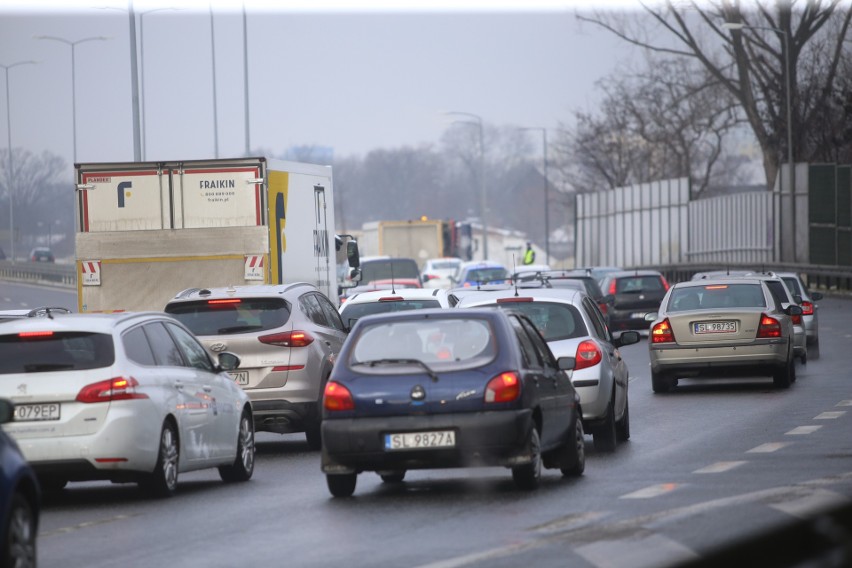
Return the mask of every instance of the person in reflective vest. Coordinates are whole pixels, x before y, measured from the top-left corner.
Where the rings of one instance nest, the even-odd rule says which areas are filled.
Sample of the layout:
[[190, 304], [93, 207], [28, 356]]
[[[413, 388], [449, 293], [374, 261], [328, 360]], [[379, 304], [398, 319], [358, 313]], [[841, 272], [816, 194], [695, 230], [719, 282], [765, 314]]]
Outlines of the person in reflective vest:
[[530, 265], [534, 263], [535, 259], [535, 251], [533, 250], [530, 242], [527, 242], [527, 248], [524, 255], [523, 262], [524, 265]]

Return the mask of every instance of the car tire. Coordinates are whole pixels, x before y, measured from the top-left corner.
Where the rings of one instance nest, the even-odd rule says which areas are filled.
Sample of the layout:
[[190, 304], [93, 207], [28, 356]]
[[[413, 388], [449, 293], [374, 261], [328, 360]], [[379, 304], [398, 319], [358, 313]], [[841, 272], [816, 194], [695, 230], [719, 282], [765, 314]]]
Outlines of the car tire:
[[43, 493], [57, 493], [63, 490], [68, 485], [68, 480], [60, 478], [50, 477], [48, 478], [39, 478], [39, 486]]
[[673, 379], [660, 373], [656, 373], [652, 372], [651, 378], [652, 382], [652, 388], [654, 393], [667, 393], [671, 391], [674, 385]]
[[616, 440], [617, 436], [613, 402], [611, 399], [607, 408], [607, 413], [602, 424], [598, 425], [593, 432], [593, 438], [595, 450], [601, 452], [613, 452], [616, 448]]
[[159, 441], [158, 458], [153, 472], [146, 477], [140, 484], [141, 488], [147, 493], [156, 497], [170, 497], [175, 493], [178, 480], [180, 449], [176, 430], [174, 424], [167, 420], [162, 429]]
[[784, 367], [777, 369], [773, 375], [773, 382], [776, 388], [784, 389], [789, 388], [796, 379], [795, 368], [792, 357]]
[[820, 358], [820, 348], [819, 341], [818, 337], [814, 339], [813, 343], [809, 344], [808, 349], [808, 356], [815, 360]]
[[30, 503], [22, 493], [16, 491], [12, 496], [10, 504], [10, 512], [5, 535], [2, 535], [3, 545], [0, 549], [0, 565], [4, 568], [22, 566], [32, 567], [36, 566], [36, 515]]
[[622, 442], [629, 440], [630, 436], [629, 409], [629, 397], [625, 397], [625, 406], [623, 415], [621, 420], [616, 423], [616, 440]]
[[540, 437], [537, 430], [534, 426], [530, 431], [528, 438], [528, 447], [531, 454], [531, 462], [518, 466], [512, 468], [512, 473], [513, 479], [517, 487], [523, 490], [534, 490], [539, 486], [541, 475], [542, 461]]
[[328, 489], [333, 497], [348, 497], [353, 494], [356, 486], [357, 478], [357, 474], [352, 473], [350, 474], [327, 474], [326, 477]]
[[574, 428], [572, 428], [569, 442], [564, 446], [565, 457], [563, 463], [567, 463], [572, 465], [559, 467], [562, 475], [568, 477], [578, 477], [583, 474], [585, 467], [585, 435], [580, 414], [578, 413]]
[[384, 483], [392, 484], [401, 483], [404, 479], [406, 474], [405, 470], [397, 472], [387, 472], [379, 474], [381, 478]]
[[255, 450], [253, 420], [250, 414], [245, 410], [241, 417], [239, 425], [237, 446], [235, 459], [232, 464], [218, 468], [221, 479], [227, 483], [247, 481], [252, 478], [255, 461]]

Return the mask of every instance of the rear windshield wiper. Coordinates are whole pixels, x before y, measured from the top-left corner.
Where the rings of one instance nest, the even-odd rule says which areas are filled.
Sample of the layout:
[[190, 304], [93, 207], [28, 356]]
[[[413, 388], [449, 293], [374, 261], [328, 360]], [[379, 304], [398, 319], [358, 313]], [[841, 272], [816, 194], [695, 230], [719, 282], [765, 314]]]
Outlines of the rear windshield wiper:
[[439, 378], [437, 374], [427, 365], [423, 361], [412, 358], [400, 358], [394, 359], [388, 358], [386, 359], [381, 359], [365, 361], [360, 361], [352, 364], [355, 365], [366, 365], [373, 367], [380, 365], [401, 364], [399, 365], [411, 364], [420, 366], [424, 369], [433, 382], [438, 382]]
[[33, 364], [27, 364], [23, 365], [24, 372], [36, 372], [73, 369], [75, 365], [70, 363], [37, 363]]
[[264, 329], [264, 327], [259, 325], [243, 325], [241, 326], [236, 326], [221, 328], [217, 330], [218, 335], [219, 334], [236, 333], [240, 332], [253, 331]]

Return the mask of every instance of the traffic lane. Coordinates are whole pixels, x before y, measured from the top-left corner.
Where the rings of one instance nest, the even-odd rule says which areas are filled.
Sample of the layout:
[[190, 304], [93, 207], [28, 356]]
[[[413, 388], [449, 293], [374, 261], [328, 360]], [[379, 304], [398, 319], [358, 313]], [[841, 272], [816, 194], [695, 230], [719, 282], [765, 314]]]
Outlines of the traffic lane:
[[2, 281], [0, 285], [0, 309], [31, 309], [44, 306], [65, 308], [75, 312], [78, 311], [76, 290], [65, 289]]

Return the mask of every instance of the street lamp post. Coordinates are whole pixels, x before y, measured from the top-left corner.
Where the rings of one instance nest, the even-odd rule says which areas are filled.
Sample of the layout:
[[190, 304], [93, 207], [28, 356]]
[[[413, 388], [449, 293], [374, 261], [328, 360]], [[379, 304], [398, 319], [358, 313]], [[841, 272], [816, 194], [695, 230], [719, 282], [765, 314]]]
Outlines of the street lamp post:
[[101, 36], [97, 36], [85, 38], [75, 41], [71, 41], [63, 38], [52, 36], [37, 36], [36, 39], [57, 41], [65, 44], [71, 47], [72, 90], [72, 125], [73, 147], [73, 160], [76, 165], [77, 161], [77, 146], [76, 123], [76, 89], [75, 66], [75, 50], [77, 45], [85, 42], [94, 41], [101, 41], [108, 40], [108, 37]]
[[9, 70], [20, 65], [31, 64], [36, 64], [36, 61], [22, 61], [7, 65], [0, 65], [0, 66], [4, 70], [5, 78], [7, 128], [7, 137], [9, 168], [7, 186], [7, 190], [9, 201], [9, 209], [10, 221], [9, 225], [10, 237], [10, 258], [14, 263], [15, 257], [14, 237], [13, 190], [14, 180], [12, 148], [10, 109], [10, 101]]
[[215, 38], [214, 20], [213, 13], [213, 7], [211, 2], [209, 9], [210, 13], [211, 39], [212, 78], [213, 117], [214, 139], [214, 155], [217, 159], [219, 156], [218, 126], [217, 119], [217, 105], [216, 82], [216, 61]]
[[249, 110], [249, 81], [248, 58], [247, 12], [246, 12], [245, 1], [243, 1], [242, 10], [243, 40], [244, 88], [244, 104], [245, 126], [245, 156], [250, 156], [250, 133]]
[[745, 29], [758, 29], [772, 31], [778, 33], [782, 39], [785, 56], [785, 75], [787, 138], [787, 156], [789, 177], [792, 199], [792, 261], [797, 263], [796, 236], [796, 189], [794, 163], [792, 135], [792, 96], [789, 33], [784, 29], [766, 26], [753, 26], [738, 22], [724, 22], [721, 27], [734, 31]]
[[547, 130], [543, 127], [520, 127], [519, 130], [526, 131], [536, 130], [542, 132], [543, 156], [544, 199], [544, 221], [545, 245], [546, 263], [550, 264], [550, 246], [549, 237], [550, 233], [549, 226], [549, 194], [548, 171], [547, 148], [548, 148], [547, 139]]
[[442, 114], [449, 115], [460, 115], [469, 117], [473, 119], [472, 121], [462, 120], [453, 121], [456, 122], [478, 125], [480, 169], [480, 186], [479, 190], [480, 210], [480, 220], [482, 224], [483, 237], [483, 260], [489, 259], [488, 248], [488, 237], [487, 208], [485, 174], [484, 144], [483, 121], [480, 116], [468, 112], [458, 111], [446, 111]]

